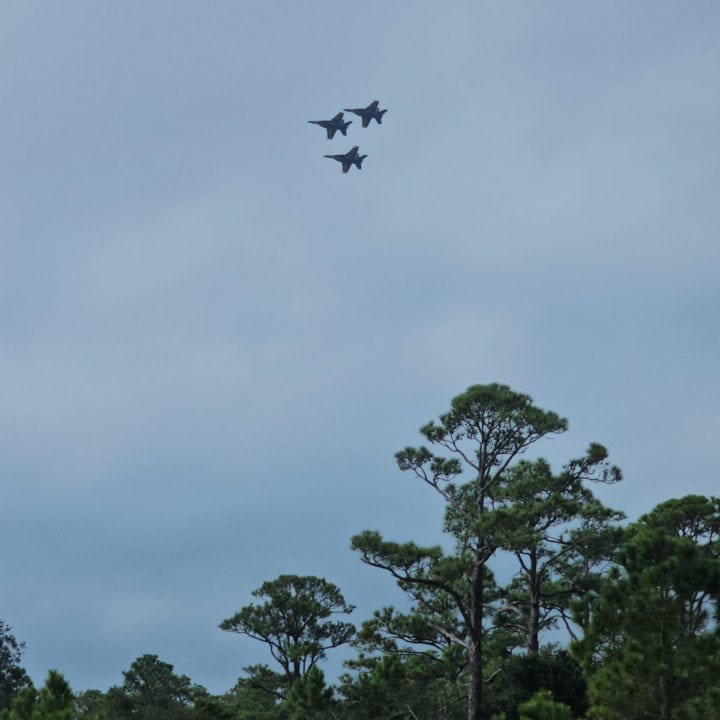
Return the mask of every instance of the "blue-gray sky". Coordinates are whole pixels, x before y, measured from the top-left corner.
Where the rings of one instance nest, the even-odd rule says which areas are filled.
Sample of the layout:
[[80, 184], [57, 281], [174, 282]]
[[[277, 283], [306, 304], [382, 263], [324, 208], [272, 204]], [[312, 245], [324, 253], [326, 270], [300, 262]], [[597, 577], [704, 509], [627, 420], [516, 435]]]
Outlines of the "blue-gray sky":
[[[720, 425], [719, 167], [720, 85], [720, 9], [715, 2], [470, 1], [142, 2], [6, 0], [0, 8], [0, 484], [2, 571], [0, 614], [28, 644], [24, 662], [37, 683], [55, 666], [79, 689], [116, 684], [135, 657], [153, 652], [216, 693], [231, 687], [245, 665], [267, 660], [261, 646], [217, 629], [263, 581], [284, 572], [325, 575], [359, 606], [356, 621], [398, 598], [391, 583], [348, 551], [352, 533], [375, 527], [396, 540], [438, 541], [442, 510], [435, 498], [394, 468], [393, 452], [420, 439], [416, 431], [470, 384], [503, 381], [570, 419], [569, 433], [537, 450], [560, 464], [595, 440], [605, 444], [626, 478], [602, 496], [633, 518], [660, 501], [689, 493], [716, 494], [715, 454]], [[384, 122], [330, 141], [309, 121], [375, 100], [388, 109]], [[345, 152], [354, 143], [369, 158], [346, 176], [324, 154]]]

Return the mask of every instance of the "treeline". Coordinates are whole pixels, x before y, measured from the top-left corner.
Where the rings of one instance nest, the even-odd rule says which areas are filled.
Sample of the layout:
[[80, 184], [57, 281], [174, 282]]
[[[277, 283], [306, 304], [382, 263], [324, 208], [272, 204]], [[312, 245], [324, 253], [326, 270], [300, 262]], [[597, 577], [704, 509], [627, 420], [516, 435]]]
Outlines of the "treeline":
[[[501, 384], [474, 386], [452, 400], [450, 409], [420, 429], [424, 444], [397, 452], [398, 466], [437, 494], [444, 507], [443, 526], [453, 550], [386, 539], [376, 531], [364, 531], [350, 540], [361, 561], [389, 574], [409, 599], [404, 610], [382, 607], [357, 627], [349, 621], [353, 608], [334, 584], [314, 576], [282, 575], [254, 591], [256, 600], [219, 624], [222, 630], [247, 636], [267, 646], [269, 664], [247, 667], [233, 688], [215, 697], [155, 655], [142, 655], [124, 673], [121, 685], [74, 694], [59, 671], [51, 671], [44, 685], [36, 690], [21, 666], [22, 645], [0, 621], [0, 720], [461, 720], [642, 720], [720, 720], [720, 499], [691, 495], [663, 502], [633, 523], [625, 524], [623, 512], [605, 506], [591, 490], [595, 484], [620, 482], [621, 474], [602, 445], [590, 443], [586, 452], [555, 471], [545, 459], [525, 460], [528, 448], [567, 429], [567, 420], [534, 405], [530, 397]], [[350, 643], [357, 652], [335, 685], [327, 685], [321, 666], [329, 650]], [[494, 571], [515, 567], [509, 584], [498, 582]], [[565, 633], [565, 643], [548, 642]]]

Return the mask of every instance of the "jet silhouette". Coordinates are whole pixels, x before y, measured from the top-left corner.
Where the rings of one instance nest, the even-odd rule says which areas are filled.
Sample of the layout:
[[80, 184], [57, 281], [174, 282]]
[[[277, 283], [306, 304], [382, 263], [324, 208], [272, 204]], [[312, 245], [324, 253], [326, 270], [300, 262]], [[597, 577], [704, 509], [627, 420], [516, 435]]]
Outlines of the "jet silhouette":
[[375, 119], [379, 125], [382, 123], [382, 117], [387, 111], [388, 109], [378, 110], [379, 102], [378, 100], [374, 100], [370, 105], [365, 108], [359, 108], [351, 109], [345, 108], [345, 112], [351, 112], [362, 117], [362, 127], [367, 128], [371, 120]]
[[353, 121], [349, 121], [343, 122], [343, 112], [340, 112], [330, 120], [312, 121], [307, 121], [310, 123], [319, 125], [327, 130], [327, 139], [333, 139], [335, 132], [339, 130], [343, 136], [346, 136], [347, 128]]
[[361, 170], [362, 162], [368, 155], [358, 155], [359, 146], [355, 146], [346, 153], [338, 155], [325, 155], [324, 157], [333, 159], [342, 163], [342, 172], [347, 173], [353, 163], [359, 169]]

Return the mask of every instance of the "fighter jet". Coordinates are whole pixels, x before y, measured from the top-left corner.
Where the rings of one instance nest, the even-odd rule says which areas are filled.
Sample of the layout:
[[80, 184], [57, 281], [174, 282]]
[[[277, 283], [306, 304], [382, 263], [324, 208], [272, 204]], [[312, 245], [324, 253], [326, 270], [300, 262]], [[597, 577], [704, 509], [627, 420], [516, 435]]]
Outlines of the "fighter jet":
[[361, 170], [362, 162], [368, 155], [358, 155], [359, 146], [354, 146], [351, 150], [344, 154], [336, 155], [325, 155], [324, 157], [333, 159], [342, 163], [342, 172], [347, 173], [352, 165], [355, 164]]
[[343, 122], [343, 112], [340, 112], [330, 120], [314, 121], [307, 121], [310, 123], [319, 125], [327, 130], [327, 139], [332, 139], [336, 131], [339, 130], [345, 137], [347, 133], [347, 127], [353, 122], [351, 121]]
[[367, 128], [371, 120], [375, 119], [379, 125], [382, 123], [382, 117], [385, 112], [387, 112], [387, 109], [382, 110], [378, 110], [379, 100], [375, 100], [366, 108], [344, 109], [345, 111], [354, 113], [362, 118], [362, 127]]

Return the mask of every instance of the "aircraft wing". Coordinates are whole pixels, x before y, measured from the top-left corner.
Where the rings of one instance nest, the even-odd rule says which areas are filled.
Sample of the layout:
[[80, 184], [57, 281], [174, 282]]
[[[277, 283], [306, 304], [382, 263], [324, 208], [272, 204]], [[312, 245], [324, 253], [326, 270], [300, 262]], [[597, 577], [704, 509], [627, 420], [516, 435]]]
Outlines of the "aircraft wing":
[[352, 163], [350, 160], [343, 160], [342, 163], [342, 171], [343, 173], [347, 173], [351, 167]]

